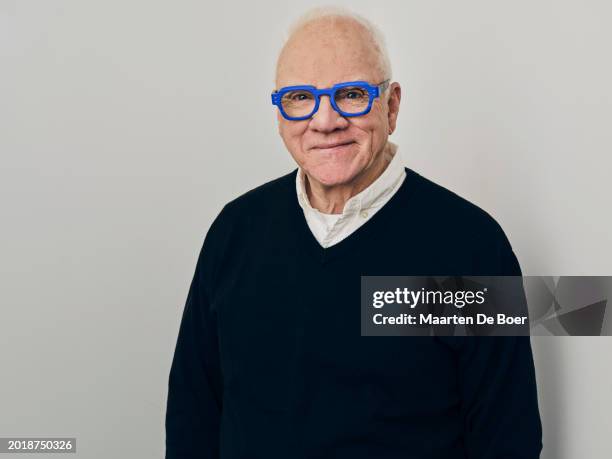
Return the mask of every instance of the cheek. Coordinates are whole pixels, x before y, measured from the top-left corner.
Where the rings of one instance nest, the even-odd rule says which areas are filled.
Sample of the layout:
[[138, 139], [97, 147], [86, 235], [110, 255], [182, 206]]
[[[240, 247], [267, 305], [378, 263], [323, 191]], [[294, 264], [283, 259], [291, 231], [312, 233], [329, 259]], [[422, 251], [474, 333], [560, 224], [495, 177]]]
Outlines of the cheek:
[[383, 112], [380, 108], [374, 111], [374, 107], [367, 117], [356, 119], [354, 124], [360, 131], [363, 137], [369, 141], [373, 150], [377, 150], [386, 139], [388, 131], [388, 125], [387, 120]]
[[281, 120], [279, 123], [279, 132], [287, 148], [294, 157], [303, 155], [302, 143], [306, 127], [305, 123], [297, 122], [289, 122], [286, 120]]

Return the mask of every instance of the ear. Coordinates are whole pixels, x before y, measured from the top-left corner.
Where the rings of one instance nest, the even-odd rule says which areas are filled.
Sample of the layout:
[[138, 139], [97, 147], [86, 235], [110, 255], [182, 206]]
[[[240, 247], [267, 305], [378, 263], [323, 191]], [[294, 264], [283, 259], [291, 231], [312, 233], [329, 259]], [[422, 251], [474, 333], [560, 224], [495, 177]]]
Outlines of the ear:
[[399, 109], [401, 98], [401, 88], [398, 82], [393, 82], [389, 87], [388, 112], [388, 116], [389, 134], [391, 134], [395, 131], [396, 127], [397, 118], [399, 113]]

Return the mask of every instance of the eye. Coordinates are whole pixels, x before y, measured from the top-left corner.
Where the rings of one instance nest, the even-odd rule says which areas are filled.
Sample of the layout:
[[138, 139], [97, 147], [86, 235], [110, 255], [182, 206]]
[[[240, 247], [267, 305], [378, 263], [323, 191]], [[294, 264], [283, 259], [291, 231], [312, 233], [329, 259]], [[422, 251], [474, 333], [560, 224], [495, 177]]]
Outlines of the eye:
[[283, 96], [283, 100], [284, 99], [291, 102], [297, 102], [308, 101], [312, 99], [313, 98], [312, 94], [307, 91], [292, 91], [287, 93]]
[[360, 100], [368, 97], [367, 93], [364, 89], [356, 87], [350, 87], [337, 91], [336, 98], [348, 100]]

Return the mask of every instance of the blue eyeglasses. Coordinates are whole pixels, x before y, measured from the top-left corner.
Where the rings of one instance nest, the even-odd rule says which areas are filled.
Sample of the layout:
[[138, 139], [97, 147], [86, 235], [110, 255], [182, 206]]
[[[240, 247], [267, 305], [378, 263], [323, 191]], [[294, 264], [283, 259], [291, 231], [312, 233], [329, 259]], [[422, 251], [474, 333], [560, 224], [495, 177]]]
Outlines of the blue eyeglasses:
[[340, 83], [328, 88], [321, 89], [308, 85], [288, 86], [273, 92], [271, 96], [273, 105], [277, 105], [283, 117], [288, 120], [304, 120], [312, 117], [318, 110], [320, 103], [320, 95], [329, 95], [331, 105], [336, 112], [345, 117], [361, 116], [367, 114], [371, 109], [373, 100], [381, 94], [389, 86], [388, 79], [376, 85], [372, 85], [364, 81], [357, 81]]

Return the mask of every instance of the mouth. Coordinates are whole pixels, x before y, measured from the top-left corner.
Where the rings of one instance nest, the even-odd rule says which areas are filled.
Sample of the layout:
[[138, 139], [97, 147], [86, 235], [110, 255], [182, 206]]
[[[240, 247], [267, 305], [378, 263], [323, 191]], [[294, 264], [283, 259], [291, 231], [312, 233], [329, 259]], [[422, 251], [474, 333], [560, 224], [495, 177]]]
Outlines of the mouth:
[[354, 144], [356, 142], [352, 141], [344, 141], [346, 142], [341, 142], [321, 144], [315, 146], [313, 149], [318, 150], [333, 151], [337, 150], [339, 151], [344, 149]]

